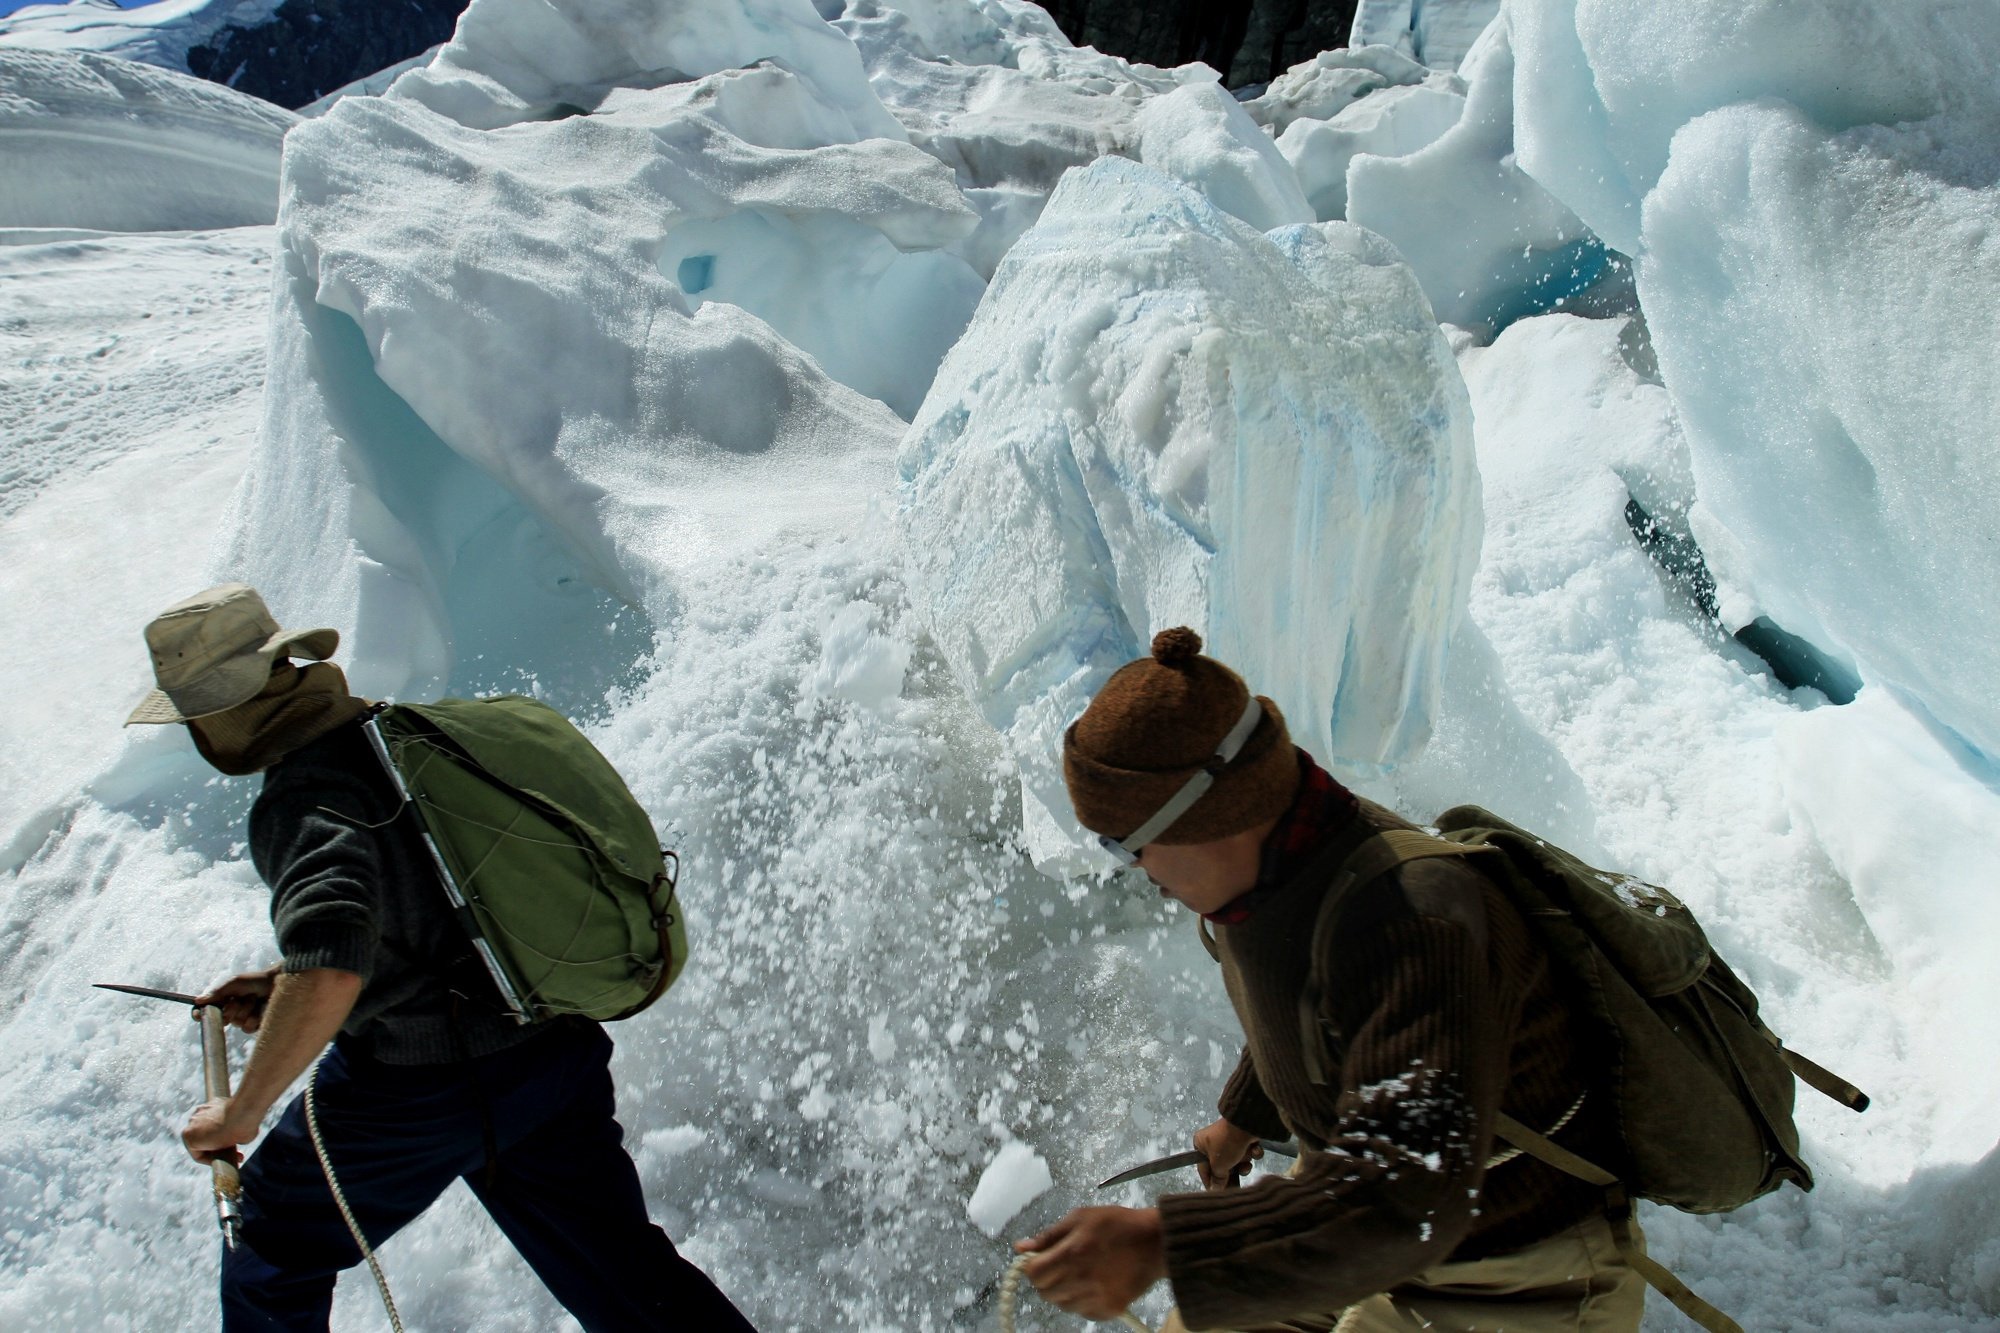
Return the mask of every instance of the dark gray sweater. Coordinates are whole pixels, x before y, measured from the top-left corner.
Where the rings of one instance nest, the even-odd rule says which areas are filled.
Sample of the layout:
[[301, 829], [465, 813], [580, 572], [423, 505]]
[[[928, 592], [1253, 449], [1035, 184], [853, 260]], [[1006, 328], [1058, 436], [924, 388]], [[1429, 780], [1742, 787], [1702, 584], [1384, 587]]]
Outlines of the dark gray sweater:
[[272, 891], [271, 915], [286, 973], [329, 967], [360, 974], [365, 984], [341, 1032], [378, 1060], [397, 1065], [444, 1063], [504, 1049], [538, 1030], [513, 1022], [457, 921], [419, 833], [415, 810], [403, 806], [358, 722], [340, 727], [270, 767], [249, 819], [252, 861]]

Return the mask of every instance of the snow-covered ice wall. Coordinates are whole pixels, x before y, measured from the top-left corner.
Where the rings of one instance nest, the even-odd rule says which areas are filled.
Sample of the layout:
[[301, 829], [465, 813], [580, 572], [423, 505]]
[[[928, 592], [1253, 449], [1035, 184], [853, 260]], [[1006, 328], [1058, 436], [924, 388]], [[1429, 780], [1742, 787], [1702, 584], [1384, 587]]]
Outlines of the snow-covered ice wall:
[[[1347, 219], [1390, 238], [1414, 269], [1440, 320], [1489, 336], [1520, 318], [1563, 306], [1598, 280], [1607, 264], [1603, 245], [1568, 208], [1515, 164], [1515, 60], [1510, 40], [1509, 15], [1503, 12], [1480, 38], [1459, 69], [1469, 86], [1461, 115], [1428, 142], [1413, 139], [1414, 152], [1385, 152], [1371, 143], [1361, 156], [1349, 152], [1344, 183]], [[1434, 100], [1404, 109], [1402, 115], [1440, 123], [1446, 109]], [[1366, 115], [1374, 109], [1364, 100], [1350, 115]]]
[[283, 135], [297, 119], [292, 113], [201, 79], [105, 55], [0, 47], [0, 227], [79, 228], [137, 232], [269, 224], [275, 217]]
[[1501, 0], [1358, 0], [1349, 37], [1349, 47], [1377, 44], [1389, 45], [1435, 69], [1453, 69], [1463, 60], [1501, 6]]
[[1073, 829], [1056, 762], [1061, 732], [1111, 670], [1140, 653], [1153, 631], [1187, 623], [1285, 710], [1302, 745], [1350, 770], [1377, 771], [1422, 747], [1437, 701], [1442, 654], [1462, 610], [1480, 537], [1466, 390], [1410, 272], [1378, 237], [1337, 222], [1258, 233], [1185, 184], [1115, 157], [1067, 176], [1034, 229], [1008, 254], [970, 330], [946, 361], [903, 446], [904, 525], [918, 598], [959, 681], [1022, 758], [1036, 856], [1057, 858]]
[[[864, 83], [855, 50], [802, 0], [745, 0], [734, 6], [675, 4], [613, 15], [592, 4], [481, 0], [431, 67], [405, 76], [386, 98], [347, 98], [288, 142], [268, 411], [262, 448], [246, 483], [231, 567], [301, 614], [355, 630], [357, 680], [383, 694], [438, 689], [469, 654], [526, 658], [603, 638], [607, 595], [653, 616], [671, 608], [674, 570], [691, 554], [754, 545], [807, 495], [830, 517], [859, 510], [889, 466], [900, 421], [878, 400], [912, 411], [985, 285], [960, 259], [941, 252], [975, 225], [945, 167], [908, 144]], [[469, 618], [514, 598], [523, 604], [475, 631]], [[630, 661], [629, 641], [605, 659]]]
[[1259, 97], [1245, 103], [1245, 110], [1272, 133], [1320, 221], [1345, 219], [1347, 203], [1346, 179], [1350, 162], [1361, 153], [1397, 158], [1426, 147], [1451, 129], [1465, 112], [1467, 83], [1456, 74], [1433, 70], [1388, 46], [1374, 45], [1323, 52], [1273, 80]]
[[1724, 617], [1736, 625], [1762, 613], [1912, 700], [1987, 756], [2000, 758], [2000, 699], [1989, 666], [2000, 658], [2000, 438], [2000, 361], [1991, 354], [1990, 314], [2000, 297], [2000, 8], [1970, 0], [1911, 0], [1891, 6], [1856, 0], [1813, 5], [1809, 20], [1785, 0], [1512, 0], [1518, 161], [1610, 245], [1635, 256], [1639, 293], [1663, 376], [1687, 431], [1701, 505], [1692, 519], [1726, 590]]
[[1217, 86], [1214, 71], [1199, 63], [1165, 71], [1073, 45], [1040, 8], [1010, 0], [854, 0], [837, 21], [860, 50], [869, 81], [918, 146], [948, 165], [980, 218], [979, 229], [957, 249], [982, 274], [990, 277], [1001, 256], [1037, 218], [1064, 171], [1110, 155], [1130, 157], [1199, 184], [1215, 203], [1262, 228], [1312, 218], [1298, 183], [1246, 109]]

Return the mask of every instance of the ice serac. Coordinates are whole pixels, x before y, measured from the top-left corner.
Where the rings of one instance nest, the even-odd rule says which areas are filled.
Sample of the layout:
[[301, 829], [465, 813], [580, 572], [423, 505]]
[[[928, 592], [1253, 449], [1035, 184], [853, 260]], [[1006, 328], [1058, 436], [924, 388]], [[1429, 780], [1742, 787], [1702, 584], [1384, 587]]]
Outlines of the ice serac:
[[269, 224], [277, 213], [279, 166], [284, 134], [298, 118], [282, 109], [201, 80], [111, 56], [0, 46], [0, 226], [91, 229], [138, 232]]
[[453, 36], [428, 66], [404, 77], [397, 92], [471, 127], [484, 129], [595, 110], [615, 89], [657, 87], [766, 61], [779, 61], [806, 80], [843, 123], [846, 138], [904, 137], [900, 126], [869, 88], [857, 50], [805, 0], [667, 0], [663, 3], [605, 5], [534, 0], [480, 0], [468, 8]]
[[[868, 393], [911, 411], [984, 286], [962, 261], [938, 251], [974, 225], [945, 169], [900, 138], [857, 138], [862, 83], [830, 95], [807, 72], [833, 31], [763, 0], [701, 8], [705, 45], [677, 42], [681, 6], [651, 8], [605, 34], [602, 51], [580, 46], [601, 6], [524, 8], [495, 0], [464, 42], [381, 98], [349, 98], [300, 127], [288, 144], [267, 420], [260, 451], [244, 487], [233, 566], [294, 611], [354, 629], [360, 687], [386, 695], [466, 682], [480, 654], [531, 675], [554, 652], [588, 696], [590, 659], [621, 670], [644, 650], [646, 619], [671, 611], [680, 573], [706, 558], [751, 550], [805, 516], [835, 527], [853, 523], [890, 479], [900, 419]], [[591, 104], [589, 112], [481, 129], [491, 116], [446, 117], [430, 104], [494, 107], [533, 77]], [[748, 68], [697, 68], [751, 50], [716, 34], [793, 34]], [[503, 46], [500, 74], [452, 77]], [[540, 47], [554, 73], [535, 76], [526, 61]]]
[[1384, 45], [1325, 52], [1276, 79], [1259, 98], [1245, 104], [1245, 110], [1277, 136], [1277, 149], [1294, 170], [1318, 221], [1343, 220], [1347, 210], [1347, 172], [1353, 159], [1363, 154], [1389, 158], [1403, 157], [1429, 146], [1456, 125], [1465, 111], [1467, 84], [1457, 73], [1431, 71]]
[[1284, 709], [1301, 744], [1350, 771], [1378, 772], [1421, 748], [1436, 707], [1444, 647], [1463, 610], [1480, 534], [1467, 393], [1413, 276], [1381, 239], [1345, 224], [1300, 225], [1260, 235], [1193, 189], [1139, 164], [1113, 157], [1066, 175], [1037, 225], [1010, 252], [970, 329], [947, 359], [901, 450], [902, 520], [918, 601], [959, 681], [1020, 757], [1032, 848], [1044, 864], [1063, 862], [1075, 841], [1059, 769], [1059, 736], [1111, 670], [1142, 653], [1153, 631], [1186, 623]]
[[1584, 0], [1522, 0], [1513, 7], [1522, 61], [1516, 90], [1521, 163], [1613, 244], [1630, 250], [1661, 373], [1687, 430], [1702, 509], [1727, 539], [1758, 612], [1911, 700], [1990, 757], [2000, 754], [2000, 699], [1992, 664], [2000, 659], [2000, 489], [1989, 484], [2000, 458], [1992, 423], [2000, 387], [1986, 316], [2000, 294], [2000, 96], [1991, 74], [2000, 58], [2000, 10], [1958, 0], [1921, 0], [1891, 9], [1856, 1], [1815, 6], [1694, 0], [1647, 4]]
[[1357, 0], [1348, 45], [1352, 48], [1376, 43], [1388, 45], [1434, 69], [1447, 70], [1458, 67], [1502, 5], [1500, 0]]
[[[1350, 155], [1345, 177], [1345, 218], [1391, 239], [1416, 272], [1440, 320], [1490, 336], [1520, 318], [1562, 307], [1605, 275], [1605, 248], [1570, 210], [1514, 164], [1514, 60], [1505, 13], [1486, 30], [1460, 69], [1470, 88], [1460, 118], [1431, 143], [1403, 156]], [[1333, 191], [1315, 180], [1317, 204], [1330, 206]]]
[[1033, 224], [1064, 171], [1111, 154], [1137, 159], [1196, 186], [1224, 208], [1260, 228], [1312, 219], [1295, 178], [1249, 111], [1217, 86], [1215, 71], [1199, 63], [1165, 71], [1072, 45], [1038, 7], [1007, 0], [855, 0], [837, 22], [859, 48], [872, 85], [918, 145], [949, 165], [980, 217], [980, 227], [958, 250], [982, 274], [990, 276], [1009, 246]]

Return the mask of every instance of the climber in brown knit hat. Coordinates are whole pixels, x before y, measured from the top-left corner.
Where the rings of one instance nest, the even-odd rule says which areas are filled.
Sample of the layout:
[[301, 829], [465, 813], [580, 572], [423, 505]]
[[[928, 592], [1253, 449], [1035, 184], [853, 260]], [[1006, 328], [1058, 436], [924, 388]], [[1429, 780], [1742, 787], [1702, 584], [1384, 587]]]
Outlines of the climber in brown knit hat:
[[[1554, 991], [1547, 958], [1502, 892], [1458, 857], [1410, 861], [1341, 893], [1333, 885], [1349, 855], [1376, 833], [1411, 825], [1345, 789], [1291, 742], [1279, 709], [1221, 663], [1202, 655], [1199, 635], [1179, 627], [1155, 636], [1152, 654], [1116, 671], [1064, 738], [1064, 772], [1077, 816], [1110, 853], [1204, 918], [1247, 1044], [1219, 1100], [1220, 1117], [1194, 1135], [1205, 1193], [1162, 1196], [1155, 1208], [1082, 1207], [1015, 1248], [1033, 1254], [1025, 1273], [1047, 1299], [1088, 1319], [1111, 1319], [1163, 1276], [1179, 1303], [1162, 1332], [1223, 1329], [1387, 1333], [1391, 1330], [1637, 1330], [1645, 1285], [1619, 1255], [1596, 1189], [1529, 1157], [1495, 1151], [1496, 1114], [1555, 1129], [1564, 1145], [1586, 1157], [1616, 1146], [1588, 1099], [1570, 1017]], [[1302, 1151], [1294, 1172], [1237, 1188], [1266, 1139], [1296, 1139]]]

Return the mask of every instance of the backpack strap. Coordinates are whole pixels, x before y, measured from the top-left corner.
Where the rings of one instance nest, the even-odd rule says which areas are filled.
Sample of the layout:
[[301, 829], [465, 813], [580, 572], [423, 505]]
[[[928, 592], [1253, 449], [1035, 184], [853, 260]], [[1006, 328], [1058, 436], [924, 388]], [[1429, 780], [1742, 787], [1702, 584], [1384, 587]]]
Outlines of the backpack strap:
[[1441, 857], [1467, 857], [1492, 852], [1498, 849], [1450, 842], [1415, 829], [1393, 828], [1374, 834], [1362, 842], [1340, 862], [1321, 905], [1311, 940], [1308, 975], [1299, 997], [1298, 1011], [1307, 1076], [1314, 1085], [1326, 1085], [1329, 1077], [1318, 1017], [1324, 991], [1319, 962], [1327, 953], [1341, 904], [1352, 890], [1367, 884], [1411, 861]]
[[1871, 1103], [1870, 1095], [1805, 1056], [1784, 1046], [1774, 1034], [1765, 1028], [1764, 1035], [1776, 1045], [1780, 1057], [1796, 1077], [1823, 1094], [1857, 1112], [1865, 1111]]
[[1744, 1333], [1740, 1325], [1695, 1294], [1685, 1283], [1639, 1248], [1631, 1228], [1633, 1206], [1621, 1183], [1609, 1172], [1502, 1112], [1496, 1114], [1496, 1132], [1527, 1154], [1557, 1170], [1605, 1189], [1607, 1217], [1618, 1253], [1633, 1270], [1691, 1320], [1710, 1333]]
[[[1606, 1214], [1619, 1255], [1638, 1275], [1708, 1333], [1743, 1333], [1741, 1326], [1698, 1296], [1673, 1273], [1644, 1253], [1632, 1232], [1633, 1203], [1616, 1176], [1501, 1111], [1496, 1113], [1497, 1135], [1544, 1164], [1605, 1190]], [[1414, 829], [1390, 829], [1372, 837], [1358, 847], [1341, 869], [1315, 927], [1310, 978], [1301, 999], [1301, 1019], [1307, 1068], [1315, 1083], [1325, 1082], [1317, 1038], [1318, 962], [1329, 942], [1339, 896], [1412, 860], [1449, 856], [1465, 857], [1502, 850], [1482, 844], [1457, 844]]]

